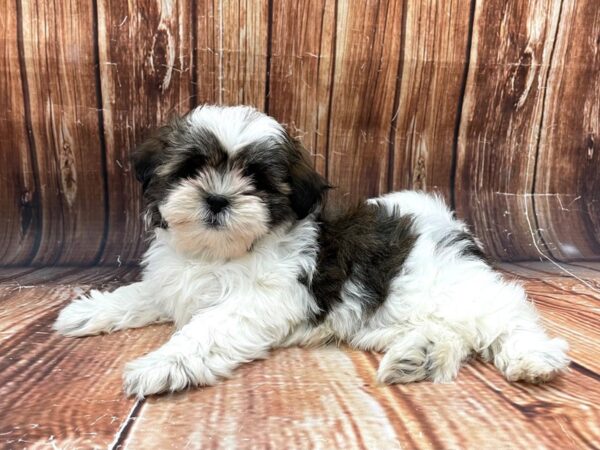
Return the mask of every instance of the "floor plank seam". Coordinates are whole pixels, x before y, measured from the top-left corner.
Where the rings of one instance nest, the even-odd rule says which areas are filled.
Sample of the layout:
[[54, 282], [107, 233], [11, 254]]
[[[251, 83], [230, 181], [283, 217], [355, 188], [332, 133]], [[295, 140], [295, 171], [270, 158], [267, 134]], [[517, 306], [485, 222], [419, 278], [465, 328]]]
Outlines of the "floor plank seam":
[[589, 377], [597, 381], [600, 381], [600, 374], [599, 374], [575, 361], [571, 361], [570, 368], [585, 376]]
[[140, 410], [146, 399], [137, 399], [130, 411], [128, 415], [122, 424], [120, 428], [116, 434], [114, 439], [107, 449], [116, 450], [123, 447], [124, 442], [127, 438], [132, 426], [137, 418]]

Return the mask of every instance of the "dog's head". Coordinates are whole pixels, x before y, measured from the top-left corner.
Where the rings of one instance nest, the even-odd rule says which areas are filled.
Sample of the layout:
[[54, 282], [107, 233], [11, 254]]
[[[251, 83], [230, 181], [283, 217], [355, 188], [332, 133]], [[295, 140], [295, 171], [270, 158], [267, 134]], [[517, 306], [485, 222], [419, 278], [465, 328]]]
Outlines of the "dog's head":
[[167, 227], [177, 249], [192, 256], [203, 254], [215, 258], [230, 258], [241, 256], [251, 248], [252, 244], [278, 226], [304, 218], [318, 207], [329, 184], [312, 168], [305, 151], [297, 140], [290, 137], [282, 126], [272, 118], [249, 107], [201, 106], [164, 126], [134, 151], [133, 160], [137, 177], [142, 184], [146, 206], [146, 222], [149, 227]]

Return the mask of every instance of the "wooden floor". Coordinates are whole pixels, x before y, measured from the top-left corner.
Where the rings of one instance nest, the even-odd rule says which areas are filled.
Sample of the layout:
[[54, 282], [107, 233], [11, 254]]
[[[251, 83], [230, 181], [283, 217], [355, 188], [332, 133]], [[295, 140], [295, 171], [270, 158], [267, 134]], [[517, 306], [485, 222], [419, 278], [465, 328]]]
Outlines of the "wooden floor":
[[137, 401], [125, 397], [121, 391], [121, 373], [124, 363], [153, 349], [166, 340], [172, 329], [166, 325], [83, 339], [64, 339], [50, 329], [59, 309], [77, 295], [91, 288], [112, 288], [137, 278], [136, 268], [105, 269], [2, 269], [0, 291], [0, 446], [7, 448], [227, 448], [344, 448], [426, 448], [447, 449], [550, 448], [555, 449], [600, 447], [600, 264], [565, 265], [575, 278], [546, 263], [502, 265], [508, 276], [522, 278], [552, 334], [564, 336], [570, 343], [573, 362], [567, 375], [544, 387], [506, 383], [490, 365], [475, 361], [464, 367], [455, 383], [436, 385], [427, 382], [396, 387], [379, 386], [374, 379], [380, 355], [329, 347], [316, 350], [289, 349], [274, 352], [269, 359], [246, 365], [232, 379], [213, 387]]

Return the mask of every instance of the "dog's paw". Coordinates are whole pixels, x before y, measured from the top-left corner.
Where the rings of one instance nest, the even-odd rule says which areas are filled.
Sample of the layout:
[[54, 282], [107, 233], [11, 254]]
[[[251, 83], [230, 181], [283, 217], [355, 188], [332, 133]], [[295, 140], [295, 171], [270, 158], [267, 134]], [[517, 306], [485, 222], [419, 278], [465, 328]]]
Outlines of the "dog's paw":
[[103, 312], [103, 304], [101, 298], [104, 294], [98, 291], [92, 290], [89, 297], [83, 296], [75, 300], [62, 309], [53, 325], [53, 329], [64, 336], [78, 337], [97, 334], [110, 331], [110, 328], [106, 322]]
[[176, 352], [167, 352], [161, 349], [130, 362], [126, 365], [123, 378], [124, 384], [124, 390], [127, 395], [142, 398], [149, 395], [183, 390], [189, 387], [204, 385], [212, 385], [218, 380], [205, 365], [199, 356], [192, 356]]
[[514, 356], [508, 360], [504, 370], [505, 375], [508, 381], [523, 381], [536, 384], [548, 382], [567, 369], [569, 362], [566, 352], [568, 348], [567, 343], [561, 339], [553, 339], [545, 342], [545, 345], [539, 347], [517, 356]]
[[436, 327], [430, 327], [425, 329], [417, 329], [396, 340], [390, 347], [381, 361], [377, 374], [378, 381], [385, 384], [406, 383], [421, 381], [427, 379], [437, 383], [444, 383], [453, 380], [456, 376], [463, 360], [467, 357], [468, 353], [462, 340], [447, 330]]
[[402, 348], [398, 346], [387, 352], [380, 363], [377, 373], [377, 379], [380, 383], [389, 384], [394, 384], [399, 383], [404, 384], [424, 380], [429, 376], [429, 346], [426, 342], [424, 345]]

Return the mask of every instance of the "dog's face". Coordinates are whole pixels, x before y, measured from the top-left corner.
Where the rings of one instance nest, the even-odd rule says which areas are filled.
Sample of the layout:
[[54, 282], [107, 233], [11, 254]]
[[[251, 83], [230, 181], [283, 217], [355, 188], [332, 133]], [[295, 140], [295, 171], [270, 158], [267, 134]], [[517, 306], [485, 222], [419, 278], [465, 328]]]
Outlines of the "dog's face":
[[151, 227], [167, 227], [176, 250], [191, 256], [202, 255], [215, 258], [231, 258], [240, 256], [249, 251], [253, 243], [279, 225], [304, 218], [319, 204], [328, 186], [326, 182], [311, 166], [301, 145], [289, 136], [281, 125], [272, 118], [249, 107], [230, 107], [202, 106], [160, 128], [155, 135], [139, 146], [134, 152], [133, 159], [137, 177], [143, 186], [146, 209], [146, 223]]

